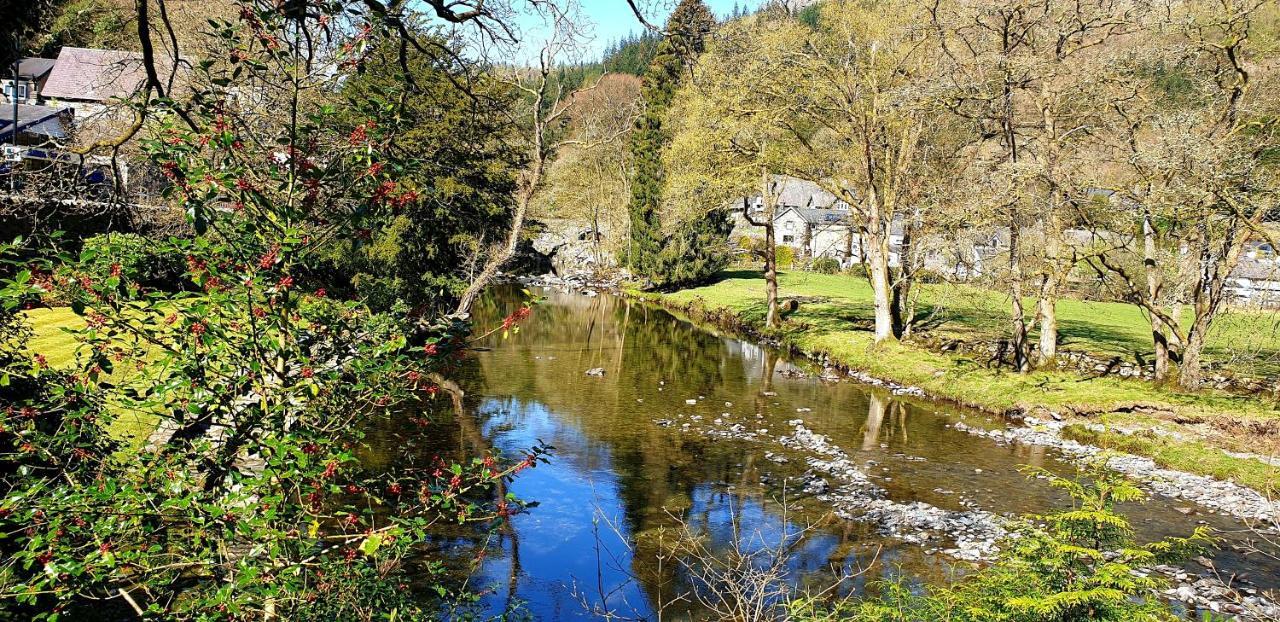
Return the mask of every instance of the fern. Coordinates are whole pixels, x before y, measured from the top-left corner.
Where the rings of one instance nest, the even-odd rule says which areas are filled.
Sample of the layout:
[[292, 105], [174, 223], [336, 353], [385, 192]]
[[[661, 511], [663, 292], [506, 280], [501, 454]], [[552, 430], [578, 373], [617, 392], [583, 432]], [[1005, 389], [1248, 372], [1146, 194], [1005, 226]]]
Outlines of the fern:
[[1075, 479], [1063, 478], [1042, 469], [1026, 468], [1027, 475], [1047, 479], [1051, 485], [1067, 492], [1072, 497], [1072, 508], [1053, 513], [1025, 517], [1014, 529], [997, 561], [950, 586], [930, 588], [921, 595], [894, 581], [876, 585], [880, 596], [823, 613], [813, 602], [798, 603], [793, 612], [793, 620], [913, 621], [937, 620], [985, 622], [1170, 621], [1178, 619], [1157, 594], [1168, 585], [1162, 578], [1137, 572], [1143, 567], [1184, 560], [1213, 544], [1213, 533], [1201, 527], [1186, 538], [1169, 538], [1149, 543], [1138, 543], [1129, 520], [1114, 511], [1117, 503], [1143, 501], [1144, 493], [1132, 483], [1104, 467], [1105, 458], [1083, 469]]

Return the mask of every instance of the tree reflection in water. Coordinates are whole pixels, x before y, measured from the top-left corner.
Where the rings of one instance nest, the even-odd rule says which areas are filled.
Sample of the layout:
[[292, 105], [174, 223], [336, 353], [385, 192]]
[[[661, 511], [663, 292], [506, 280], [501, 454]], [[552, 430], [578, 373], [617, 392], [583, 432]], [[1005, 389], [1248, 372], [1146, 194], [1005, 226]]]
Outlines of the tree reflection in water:
[[[680, 423], [726, 416], [775, 437], [789, 432], [788, 421], [798, 418], [845, 450], [894, 500], [926, 502], [946, 509], [963, 509], [962, 501], [1003, 513], [1041, 512], [1063, 501], [1058, 492], [1022, 476], [1017, 467], [1030, 463], [1063, 473], [1071, 470], [1041, 449], [999, 446], [949, 428], [962, 417], [971, 425], [1003, 425], [938, 403], [903, 399], [850, 382], [833, 383], [779, 373], [798, 366], [772, 350], [717, 335], [660, 310], [607, 295], [593, 297], [551, 293], [517, 335], [491, 338], [450, 377], [462, 393], [425, 404], [439, 422], [424, 430], [402, 420], [370, 437], [379, 449], [371, 459], [392, 464], [423, 462], [442, 452], [518, 451], [542, 439], [556, 447], [551, 463], [521, 474], [510, 491], [541, 505], [515, 519], [492, 548], [472, 586], [491, 589], [481, 603], [486, 613], [500, 613], [511, 602], [522, 602], [535, 619], [592, 619], [607, 610], [628, 618], [653, 619], [657, 608], [696, 587], [699, 582], [667, 555], [671, 536], [681, 523], [704, 536], [709, 551], [731, 551], [736, 543], [767, 541], [816, 520], [822, 527], [797, 539], [785, 568], [789, 581], [812, 588], [836, 574], [859, 569], [881, 552], [872, 573], [847, 581], [844, 590], [861, 590], [870, 578], [904, 572], [915, 581], [943, 581], [952, 570], [940, 556], [924, 554], [925, 548], [879, 536], [871, 525], [827, 519], [823, 502], [793, 490], [807, 466], [799, 455], [782, 465], [763, 458], [764, 451], [780, 451], [776, 444], [750, 443], [681, 432]], [[1151, 534], [1183, 532], [1193, 519], [1154, 503], [1131, 511], [1137, 525]], [[484, 298], [474, 309], [477, 326], [493, 326], [520, 304], [519, 290], [509, 287]], [[699, 609], [685, 598], [664, 612], [667, 619], [697, 618]], [[455, 563], [464, 568], [475, 551], [451, 552]], [[452, 533], [448, 542], [474, 547], [483, 543]], [[791, 505], [787, 526], [779, 500], [785, 494]], [[591, 368], [604, 368], [604, 377], [586, 376]], [[654, 424], [655, 419], [675, 420], [668, 428]]]

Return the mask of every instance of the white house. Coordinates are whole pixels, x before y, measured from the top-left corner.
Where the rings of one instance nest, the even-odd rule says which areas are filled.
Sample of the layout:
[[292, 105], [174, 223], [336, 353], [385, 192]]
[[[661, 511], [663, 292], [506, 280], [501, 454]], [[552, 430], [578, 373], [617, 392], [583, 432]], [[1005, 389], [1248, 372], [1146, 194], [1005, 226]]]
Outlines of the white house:
[[13, 66], [5, 67], [2, 72], [3, 77], [0, 81], [0, 89], [3, 93], [3, 102], [10, 106], [14, 103], [32, 105], [42, 103], [42, 91], [55, 63], [54, 59], [34, 58], [22, 58]]
[[[774, 220], [776, 244], [793, 248], [799, 257], [806, 258], [831, 257], [846, 266], [863, 261], [863, 240], [855, 220], [859, 216], [846, 202], [812, 182], [788, 176], [775, 176], [777, 203]], [[900, 219], [892, 224], [890, 235], [890, 266], [900, 266], [900, 252], [903, 244], [904, 228]], [[735, 236], [756, 238], [763, 237], [763, 232], [749, 223], [744, 217], [738, 217], [735, 229]], [[762, 199], [757, 196], [744, 199], [745, 208], [757, 219], [763, 211]]]

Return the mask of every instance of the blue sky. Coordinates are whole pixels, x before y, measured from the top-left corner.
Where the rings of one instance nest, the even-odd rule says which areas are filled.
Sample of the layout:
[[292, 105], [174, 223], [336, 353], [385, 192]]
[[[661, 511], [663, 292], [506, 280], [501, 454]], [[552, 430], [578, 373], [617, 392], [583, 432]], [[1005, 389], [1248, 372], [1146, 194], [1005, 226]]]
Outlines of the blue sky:
[[[585, 43], [581, 60], [586, 61], [598, 60], [602, 52], [609, 44], [630, 34], [642, 32], [643, 27], [638, 21], [625, 0], [579, 0], [584, 26], [583, 30], [592, 35], [592, 39]], [[675, 4], [675, 0], [645, 0], [636, 3], [646, 9], [646, 19], [655, 24], [663, 24]], [[733, 11], [735, 0], [703, 0], [721, 18]], [[531, 39], [536, 40], [538, 31], [542, 30], [538, 21], [526, 18], [523, 25], [526, 35], [534, 34]], [[761, 4], [762, 0], [736, 0], [738, 4], [752, 9]]]
[[[590, 56], [598, 57], [601, 51], [611, 42], [622, 38], [631, 33], [638, 33], [643, 29], [627, 4], [626, 0], [581, 0], [584, 14], [595, 26], [595, 39], [592, 43]], [[733, 10], [735, 0], [704, 0], [714, 13], [722, 17]], [[662, 2], [662, 12], [658, 15], [645, 15], [655, 25], [664, 22], [670, 12], [673, 2]], [[736, 0], [738, 4], [752, 9], [759, 5], [761, 0]]]

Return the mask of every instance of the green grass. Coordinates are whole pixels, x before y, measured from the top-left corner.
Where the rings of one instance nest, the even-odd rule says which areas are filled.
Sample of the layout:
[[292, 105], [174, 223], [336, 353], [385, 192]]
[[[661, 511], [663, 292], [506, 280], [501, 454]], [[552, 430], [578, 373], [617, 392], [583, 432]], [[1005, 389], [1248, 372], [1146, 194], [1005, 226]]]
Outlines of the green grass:
[[1063, 436], [1077, 441], [1123, 452], [1147, 456], [1163, 467], [1208, 475], [1219, 479], [1228, 480], [1265, 492], [1280, 491], [1280, 470], [1257, 459], [1229, 457], [1219, 449], [1199, 441], [1177, 440], [1144, 431], [1126, 434], [1110, 430], [1096, 431], [1077, 423], [1064, 428]]
[[[27, 348], [34, 354], [42, 354], [52, 368], [68, 368], [74, 365], [78, 344], [74, 335], [67, 331], [84, 327], [84, 321], [68, 307], [37, 308], [24, 313], [33, 333]], [[115, 416], [109, 428], [112, 435], [124, 443], [126, 452], [139, 450], [157, 424], [157, 418], [150, 413], [113, 407], [111, 412]], [[124, 373], [123, 367], [115, 371], [117, 375]]]
[[33, 309], [25, 313], [27, 320], [33, 331], [33, 336], [27, 346], [31, 352], [45, 356], [51, 366], [57, 368], [69, 367], [75, 360], [75, 353], [78, 345], [73, 335], [63, 329], [77, 329], [83, 327], [83, 320], [67, 307]]
[[[871, 291], [863, 278], [793, 272], [780, 275], [780, 296], [807, 298], [777, 332], [777, 338], [809, 355], [830, 357], [833, 361], [874, 376], [921, 388], [931, 395], [993, 412], [1050, 410], [1064, 414], [1094, 417], [1109, 412], [1111, 423], [1150, 426], [1152, 413], [1163, 423], [1195, 430], [1208, 444], [1188, 444], [1185, 459], [1173, 460], [1178, 442], [1171, 440], [1131, 446], [1132, 450], [1185, 470], [1220, 477], [1232, 476], [1256, 485], [1273, 483], [1272, 476], [1256, 473], [1255, 465], [1273, 473], [1277, 470], [1253, 460], [1229, 458], [1209, 445], [1238, 450], [1265, 451], [1266, 443], [1275, 444], [1280, 408], [1270, 399], [1211, 391], [1187, 392], [1138, 380], [1086, 376], [1073, 371], [1038, 371], [1021, 375], [991, 366], [971, 355], [941, 353], [916, 344], [892, 342], [873, 345]], [[1097, 356], [1138, 356], [1147, 351], [1146, 319], [1129, 305], [1065, 300], [1058, 305], [1065, 349], [1083, 350]], [[926, 286], [917, 312], [927, 320], [920, 326], [927, 336], [996, 339], [1005, 334], [1007, 296], [966, 286]], [[643, 295], [659, 303], [712, 315], [727, 312], [748, 325], [759, 329], [764, 319], [763, 280], [756, 272], [727, 272], [722, 280], [707, 286], [663, 294]], [[1222, 356], [1244, 340], [1271, 355], [1280, 352], [1280, 340], [1274, 339], [1270, 314], [1241, 312], [1229, 315], [1209, 344], [1209, 357]], [[1204, 452], [1214, 453], [1214, 460], [1205, 459]]]
[[[1098, 358], [1150, 362], [1153, 353], [1148, 319], [1140, 309], [1131, 304], [1063, 299], [1057, 303], [1061, 349], [1086, 352]], [[920, 329], [933, 337], [973, 340], [997, 340], [1009, 335], [1009, 295], [968, 285], [921, 285], [916, 310]], [[1269, 377], [1280, 376], [1280, 314], [1266, 311], [1237, 311], [1219, 316], [1206, 346], [1205, 359], [1211, 365], [1216, 363], [1239, 375]], [[783, 272], [779, 279], [780, 295], [821, 298], [825, 301], [803, 306], [797, 319], [819, 330], [846, 330], [850, 325], [869, 329], [872, 321], [871, 290], [865, 279], [844, 275], [828, 275], [800, 272]], [[670, 300], [685, 303], [700, 299], [709, 307], [727, 307], [756, 323], [764, 318], [763, 281], [756, 271], [725, 272], [726, 278], [710, 286], [671, 293]], [[1027, 298], [1025, 306], [1030, 314], [1034, 309], [1034, 301]]]

